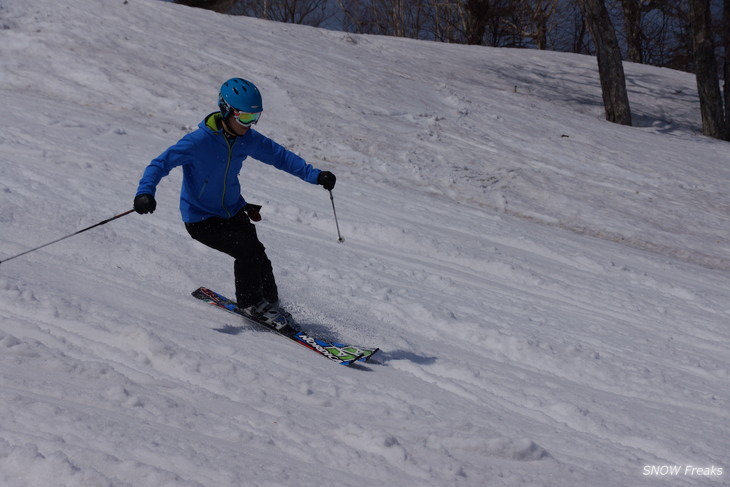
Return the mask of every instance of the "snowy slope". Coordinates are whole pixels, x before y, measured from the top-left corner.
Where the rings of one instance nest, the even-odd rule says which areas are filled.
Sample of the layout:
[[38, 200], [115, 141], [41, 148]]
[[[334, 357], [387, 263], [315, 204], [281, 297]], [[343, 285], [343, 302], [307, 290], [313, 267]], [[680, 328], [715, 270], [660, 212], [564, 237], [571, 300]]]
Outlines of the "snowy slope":
[[[261, 86], [266, 110], [258, 129], [339, 178], [334, 194], [345, 244], [338, 244], [327, 192], [251, 160], [240, 175], [249, 200], [265, 206], [258, 230], [274, 264], [282, 296], [301, 323], [325, 336], [383, 348], [380, 363], [351, 368], [340, 367], [271, 334], [243, 325], [188, 296], [200, 284], [233, 295], [232, 262], [188, 238], [176, 211], [181, 172], [173, 172], [158, 188], [158, 211], [146, 217], [134, 214], [0, 266], [0, 486], [302, 486], [354, 484], [420, 486], [554, 486], [725, 485], [730, 474], [730, 235], [728, 231], [730, 162], [727, 144], [698, 136], [698, 104], [691, 75], [629, 63], [626, 67], [636, 128], [615, 126], [604, 122], [594, 58], [555, 53], [448, 45], [342, 33], [217, 14], [156, 1], [5, 0], [0, 13], [0, 260], [128, 210], [145, 164], [214, 110], [218, 85], [230, 76], [245, 76]], [[678, 475], [647, 476], [645, 466], [681, 466]]]

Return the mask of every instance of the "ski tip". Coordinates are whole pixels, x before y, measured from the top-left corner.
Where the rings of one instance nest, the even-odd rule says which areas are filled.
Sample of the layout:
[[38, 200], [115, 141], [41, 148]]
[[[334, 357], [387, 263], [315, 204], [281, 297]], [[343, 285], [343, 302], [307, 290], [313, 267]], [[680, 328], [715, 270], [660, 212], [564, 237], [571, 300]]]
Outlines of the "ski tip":
[[361, 361], [366, 362], [370, 361], [370, 360], [374, 355], [380, 351], [380, 349], [379, 348], [375, 348], [373, 352], [368, 355], [361, 358]]
[[192, 296], [196, 297], [199, 295], [205, 293], [203, 292], [207, 290], [208, 289], [204, 287], [200, 287], [198, 288], [192, 292], [191, 293]]

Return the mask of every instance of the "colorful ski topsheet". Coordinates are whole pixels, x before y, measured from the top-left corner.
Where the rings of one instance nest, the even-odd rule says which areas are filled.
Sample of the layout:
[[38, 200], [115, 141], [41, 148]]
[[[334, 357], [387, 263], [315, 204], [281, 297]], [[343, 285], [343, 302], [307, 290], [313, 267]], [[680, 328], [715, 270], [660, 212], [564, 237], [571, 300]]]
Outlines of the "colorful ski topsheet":
[[280, 333], [276, 330], [245, 315], [238, 309], [235, 302], [216, 292], [206, 288], [202, 287], [192, 292], [192, 296], [251, 321], [266, 327], [282, 336], [289, 338], [302, 345], [322, 355], [331, 360], [344, 365], [351, 365], [358, 361], [368, 361], [379, 349], [357, 347], [340, 343], [334, 343], [312, 336], [305, 332], [300, 330], [293, 334]]

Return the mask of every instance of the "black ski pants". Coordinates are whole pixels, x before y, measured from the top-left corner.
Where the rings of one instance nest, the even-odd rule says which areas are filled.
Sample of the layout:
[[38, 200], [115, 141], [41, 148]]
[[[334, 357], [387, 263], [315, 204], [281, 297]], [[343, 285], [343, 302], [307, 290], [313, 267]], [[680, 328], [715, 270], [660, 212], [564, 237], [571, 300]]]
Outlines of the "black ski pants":
[[226, 253], [234, 258], [234, 270], [236, 294], [236, 299], [239, 307], [246, 307], [258, 303], [263, 297], [274, 304], [278, 299], [278, 292], [271, 264], [266, 254], [264, 245], [258, 239], [255, 226], [250, 220], [245, 211], [241, 210], [236, 215], [229, 219], [214, 217], [198, 222], [185, 224], [188, 232], [194, 239], [216, 250]]

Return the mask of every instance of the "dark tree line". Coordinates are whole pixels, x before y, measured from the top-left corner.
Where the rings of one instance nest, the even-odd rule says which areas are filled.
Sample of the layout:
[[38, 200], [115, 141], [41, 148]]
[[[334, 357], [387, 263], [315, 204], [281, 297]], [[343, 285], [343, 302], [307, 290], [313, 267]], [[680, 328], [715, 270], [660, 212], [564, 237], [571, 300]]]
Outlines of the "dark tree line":
[[544, 49], [597, 55], [607, 120], [630, 125], [631, 115], [625, 84], [622, 61], [626, 60], [688, 71], [696, 74], [704, 134], [730, 141], [730, 0], [173, 0], [178, 3], [236, 15], [245, 15], [285, 22], [332, 28], [355, 33], [387, 35], [475, 45]]

